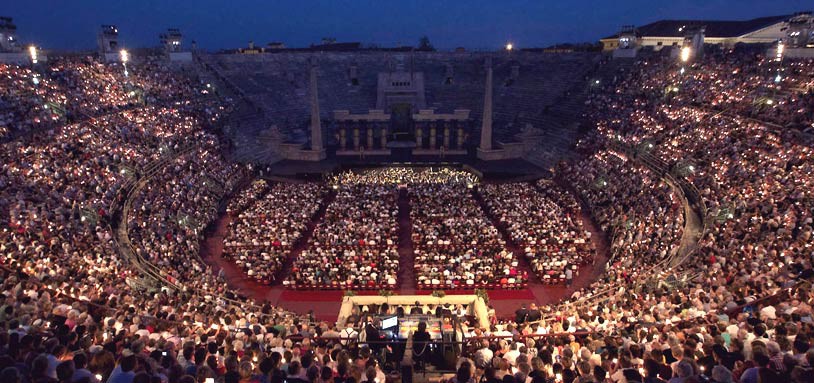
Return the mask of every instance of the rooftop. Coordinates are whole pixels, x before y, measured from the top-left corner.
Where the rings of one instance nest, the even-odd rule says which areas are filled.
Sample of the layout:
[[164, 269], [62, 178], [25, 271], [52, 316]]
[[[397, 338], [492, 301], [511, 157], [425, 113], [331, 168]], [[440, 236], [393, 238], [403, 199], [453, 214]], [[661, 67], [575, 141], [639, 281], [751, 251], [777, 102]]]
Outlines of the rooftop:
[[[661, 20], [635, 28], [638, 36], [647, 37], [684, 37], [684, 29], [689, 27], [698, 26], [705, 26], [705, 36], [715, 38], [725, 38], [741, 36], [789, 19], [792, 15], [782, 15], [780, 16], [772, 16], [757, 18], [749, 20], [737, 21], [707, 20]], [[617, 33], [602, 39], [612, 39], [616, 38], [620, 35]]]

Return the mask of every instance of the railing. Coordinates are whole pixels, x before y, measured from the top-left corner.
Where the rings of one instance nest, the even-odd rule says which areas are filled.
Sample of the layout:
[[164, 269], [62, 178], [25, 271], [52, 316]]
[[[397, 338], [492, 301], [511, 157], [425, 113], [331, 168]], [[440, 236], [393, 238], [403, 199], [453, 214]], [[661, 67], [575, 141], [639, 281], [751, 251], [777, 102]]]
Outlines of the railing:
[[[694, 185], [682, 177], [676, 178], [669, 170], [669, 164], [647, 152], [638, 151], [625, 144], [615, 140], [609, 140], [607, 144], [608, 149], [621, 153], [631, 160], [638, 161], [647, 167], [650, 171], [672, 183], [680, 189], [682, 196], [697, 213], [701, 217], [706, 217], [706, 205]], [[679, 255], [681, 249], [643, 270], [640, 274], [648, 276], [640, 285], [644, 285], [654, 278], [661, 278], [665, 270], [675, 268], [681, 264], [696, 253], [698, 248], [695, 246], [677, 261], [675, 257]], [[611, 293], [616, 290], [618, 286], [608, 286], [588, 296], [557, 306], [557, 309], [568, 306], [589, 304], [596, 304], [606, 301], [611, 298]], [[706, 227], [702, 219], [701, 238], [706, 231]], [[614, 252], [608, 264], [619, 254]], [[613, 241], [618, 233], [614, 231]]]
[[144, 175], [140, 178], [129, 183], [126, 188], [126, 200], [120, 212], [118, 229], [114, 238], [114, 242], [120, 254], [129, 260], [139, 271], [163, 285], [177, 291], [191, 292], [202, 295], [211, 295], [213, 299], [220, 300], [234, 306], [245, 308], [259, 309], [263, 307], [252, 304], [212, 293], [212, 292], [180, 285], [170, 280], [167, 273], [149, 261], [138, 255], [135, 247], [130, 240], [127, 226], [129, 212], [132, 208], [132, 204], [137, 194], [152, 177], [159, 173], [165, 165], [174, 160], [195, 150], [197, 146], [190, 144], [175, 151], [172, 157], [163, 157], [150, 163], [145, 169]]

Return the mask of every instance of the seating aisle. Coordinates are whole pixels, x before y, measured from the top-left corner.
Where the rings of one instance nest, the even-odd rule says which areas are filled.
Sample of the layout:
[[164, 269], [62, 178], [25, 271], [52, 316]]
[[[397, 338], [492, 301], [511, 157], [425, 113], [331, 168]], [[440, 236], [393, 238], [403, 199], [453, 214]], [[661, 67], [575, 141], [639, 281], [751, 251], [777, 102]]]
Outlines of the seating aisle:
[[414, 263], [415, 259], [414, 252], [414, 245], [412, 239], [412, 222], [410, 214], [411, 210], [410, 201], [407, 188], [399, 190], [398, 205], [399, 210], [398, 214], [399, 238], [398, 252], [400, 257], [399, 262], [400, 267], [398, 277], [398, 284], [399, 290], [402, 295], [408, 295], [415, 294], [416, 290], [416, 279], [414, 271]]

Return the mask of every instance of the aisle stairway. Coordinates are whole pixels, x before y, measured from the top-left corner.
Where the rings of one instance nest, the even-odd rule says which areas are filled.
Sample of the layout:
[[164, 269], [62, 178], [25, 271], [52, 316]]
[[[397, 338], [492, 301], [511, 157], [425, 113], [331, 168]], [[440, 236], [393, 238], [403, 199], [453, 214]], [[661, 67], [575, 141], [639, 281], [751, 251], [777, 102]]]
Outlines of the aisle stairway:
[[400, 294], [405, 295], [415, 294], [416, 289], [416, 280], [414, 263], [415, 259], [414, 254], [414, 245], [412, 239], [412, 222], [410, 214], [411, 208], [408, 190], [402, 188], [399, 192], [398, 205], [399, 243], [398, 247], [399, 259], [399, 266], [398, 283]]
[[337, 194], [335, 190], [330, 189], [323, 199], [317, 211], [308, 223], [300, 238], [296, 241], [288, 255], [286, 260], [275, 278], [276, 284], [281, 284], [285, 277], [291, 274], [290, 273], [294, 262], [307, 247], [317, 224], [321, 222], [325, 215], [327, 208], [334, 200]]
[[518, 264], [520, 271], [528, 273], [529, 283], [530, 286], [535, 284], [540, 285], [542, 283], [536, 274], [532, 272], [524, 253], [523, 249], [516, 244], [509, 233], [499, 220], [492, 212], [480, 192], [476, 188], [472, 190], [472, 196], [486, 216], [498, 230], [506, 243], [506, 249], [514, 254], [515, 258], [518, 260]]

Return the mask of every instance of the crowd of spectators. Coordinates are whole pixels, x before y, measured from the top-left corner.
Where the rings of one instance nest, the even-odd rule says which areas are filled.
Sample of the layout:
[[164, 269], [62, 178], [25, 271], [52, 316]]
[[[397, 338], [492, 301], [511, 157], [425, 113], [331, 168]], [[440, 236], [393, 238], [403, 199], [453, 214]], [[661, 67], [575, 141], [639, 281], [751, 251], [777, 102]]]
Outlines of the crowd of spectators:
[[419, 288], [432, 289], [468, 289], [488, 287], [514, 288], [523, 286], [526, 281], [525, 272], [519, 266], [515, 254], [507, 250], [501, 234], [482, 210], [472, 193], [472, 184], [462, 179], [458, 183], [448, 177], [437, 177], [434, 183], [427, 182], [408, 185], [411, 209], [412, 237], [415, 255], [415, 272]]
[[638, 266], [658, 263], [677, 252], [684, 226], [684, 215], [683, 206], [676, 190], [645, 167], [630, 160], [618, 153], [610, 151], [598, 151], [593, 156], [577, 163], [564, 165], [563, 171], [572, 182], [575, 189], [591, 205], [591, 213], [596, 223], [611, 238], [612, 260], [608, 272], [628, 282], [641, 277], [637, 274], [646, 270]]
[[[812, 269], [813, 153], [794, 126], [811, 124], [811, 98], [788, 89], [810, 83], [810, 61], [773, 61], [723, 53], [707, 56], [684, 71], [664, 58], [648, 58], [634, 65], [631, 76], [592, 95], [589, 116], [598, 126], [589, 157], [558, 169], [590, 207], [594, 219], [612, 239], [613, 258], [607, 273], [560, 304], [531, 308], [510, 324], [462, 328], [467, 345], [453, 382], [698, 382], [811, 382], [814, 378]], [[155, 77], [135, 69], [123, 80], [120, 66], [70, 59], [56, 64], [42, 78], [64, 92], [64, 110], [89, 118], [71, 123], [50, 122], [49, 129], [38, 131], [36, 119], [50, 116], [26, 95], [30, 71], [4, 68], [13, 78], [1, 95], [9, 131], [29, 133], [1, 145], [0, 168], [1, 257], [0, 334], [0, 382], [27, 382], [223, 382], [360, 382], [386, 379], [381, 366], [368, 347], [352, 347], [331, 324], [307, 321], [268, 305], [260, 306], [236, 295], [196, 256], [203, 229], [216, 217], [219, 202], [247, 172], [221, 157], [218, 141], [202, 127], [223, 111], [217, 103], [195, 101], [202, 94], [186, 81], [168, 82], [169, 71]], [[324, 219], [307, 251], [295, 263], [292, 281], [349, 288], [395, 285], [397, 185], [411, 185], [403, 177], [378, 174], [379, 184], [344, 175]], [[676, 189], [626, 153], [620, 153], [610, 143], [617, 141], [665, 161], [675, 173], [697, 187], [708, 211], [700, 247], [679, 265], [652, 267], [675, 252], [685, 222]], [[144, 180], [132, 197], [126, 225], [138, 258], [159, 267], [179, 290], [138, 288], [138, 270], [116, 251], [115, 234], [110, 227], [135, 180]], [[144, 93], [165, 93], [169, 97], [129, 101], [131, 88], [107, 83], [140, 79]], [[771, 104], [753, 105], [774, 81], [775, 64], [783, 70]], [[140, 174], [156, 162], [164, 165], [149, 174]], [[469, 203], [464, 199], [452, 205], [465, 212]], [[46, 90], [40, 100], [60, 94]], [[760, 120], [787, 126], [781, 130]]]
[[350, 181], [337, 185], [335, 199], [328, 205], [324, 217], [315, 227], [307, 248], [295, 259], [293, 268], [285, 284], [293, 288], [374, 289], [391, 289], [395, 287], [399, 265], [398, 245], [397, 200], [397, 187], [391, 184]]
[[[177, 382], [192, 358], [189, 353], [180, 365], [171, 363], [184, 344], [215, 328], [234, 331], [231, 339], [242, 338], [234, 329], [255, 324], [284, 329], [295, 322], [291, 314], [237, 298], [210, 269], [196, 265], [195, 248], [219, 195], [226, 192], [245, 170], [222, 160], [217, 138], [204, 130], [209, 122], [216, 121], [229, 106], [216, 99], [208, 99], [182, 75], [157, 67], [133, 67], [128, 81], [139, 82], [141, 102], [124, 101], [131, 95], [116, 94], [105, 81], [121, 81], [119, 65], [104, 65], [85, 60], [63, 60], [45, 68], [36, 76], [28, 69], [4, 66], [2, 94], [4, 131], [10, 133], [0, 152], [0, 257], [2, 285], [0, 352], [0, 380], [6, 382], [132, 381], [135, 375], [161, 373]], [[117, 252], [113, 227], [125, 202], [127, 190], [140, 180], [146, 183], [134, 200], [127, 224], [134, 234], [134, 244], [146, 261], [164, 265], [171, 280], [184, 284], [179, 291], [152, 288], [142, 280], [140, 270]], [[57, 106], [76, 122], [68, 123], [61, 117], [47, 124], [42, 121], [43, 101], [50, 108]], [[150, 364], [144, 351], [165, 350]], [[154, 363], [170, 352], [174, 357]], [[143, 68], [149, 75], [141, 79], [138, 74]]]
[[496, 217], [518, 247], [522, 248], [531, 265], [533, 271], [546, 283], [568, 282], [568, 276], [579, 272], [579, 267], [593, 262], [596, 255], [590, 232], [583, 224], [579, 203], [566, 191], [556, 185], [552, 181], [543, 179], [534, 184], [527, 183], [489, 184], [483, 185], [480, 189], [486, 200], [489, 209]]
[[[227, 235], [224, 239], [224, 257], [233, 261], [244, 271], [248, 277], [262, 283], [273, 283], [297, 241], [301, 238], [308, 224], [318, 209], [325, 193], [325, 187], [315, 183], [306, 183], [302, 184], [280, 182], [265, 186], [266, 181], [257, 181], [238, 198], [235, 206], [249, 205], [238, 213], [230, 221]], [[257, 198], [253, 204], [246, 202], [259, 189], [265, 189], [265, 194]]]

